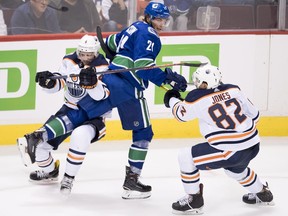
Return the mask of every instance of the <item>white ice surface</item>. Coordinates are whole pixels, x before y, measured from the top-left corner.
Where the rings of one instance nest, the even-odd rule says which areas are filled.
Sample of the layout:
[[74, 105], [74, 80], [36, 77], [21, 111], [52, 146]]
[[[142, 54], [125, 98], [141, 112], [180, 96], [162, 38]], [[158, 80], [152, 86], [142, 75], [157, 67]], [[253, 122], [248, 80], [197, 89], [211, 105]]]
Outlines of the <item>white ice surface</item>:
[[[36, 185], [28, 181], [29, 172], [36, 167], [26, 168], [22, 163], [19, 155], [16, 146], [0, 146], [0, 165], [1, 169], [0, 180], [0, 216], [7, 216], [108, 216], [162, 216], [171, 215], [171, 204], [185, 194], [179, 177], [177, 157], [178, 150], [183, 147], [192, 145], [204, 140], [201, 139], [160, 139], [152, 141], [143, 170], [141, 181], [152, 186], [152, 195], [149, 199], [141, 200], [125, 200], [121, 199], [125, 168], [130, 141], [101, 141], [91, 145], [81, 169], [76, 178], [72, 192], [68, 198], [62, 196], [59, 192], [59, 184], [47, 185]], [[204, 185], [204, 216], [278, 216], [287, 216], [286, 208], [288, 192], [288, 137], [266, 137], [262, 139], [260, 152], [257, 157], [251, 162], [250, 166], [263, 181], [267, 181], [274, 196], [275, 206], [271, 207], [267, 206], [250, 206], [241, 202], [242, 197], [247, 191], [224, 174], [223, 170], [201, 171], [201, 180]], [[52, 155], [61, 161], [59, 180], [61, 180], [65, 169], [66, 155], [69, 144], [65, 143]]]

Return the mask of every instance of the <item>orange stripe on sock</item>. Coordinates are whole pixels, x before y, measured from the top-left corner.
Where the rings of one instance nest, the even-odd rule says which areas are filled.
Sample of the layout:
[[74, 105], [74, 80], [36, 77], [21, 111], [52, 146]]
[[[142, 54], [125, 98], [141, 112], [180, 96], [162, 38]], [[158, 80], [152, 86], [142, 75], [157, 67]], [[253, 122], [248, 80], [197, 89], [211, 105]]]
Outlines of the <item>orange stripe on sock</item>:
[[253, 170], [252, 171], [252, 172], [249, 178], [245, 181], [240, 182], [241, 185], [244, 185], [250, 182], [254, 179], [255, 174]]
[[181, 178], [187, 180], [191, 180], [196, 179], [200, 177], [200, 173], [198, 171], [197, 175], [190, 176], [186, 176], [182, 174], [181, 173]]
[[68, 152], [68, 157], [74, 160], [80, 160], [78, 161], [82, 160], [83, 162], [84, 158], [85, 157], [77, 157], [73, 156], [69, 153]]

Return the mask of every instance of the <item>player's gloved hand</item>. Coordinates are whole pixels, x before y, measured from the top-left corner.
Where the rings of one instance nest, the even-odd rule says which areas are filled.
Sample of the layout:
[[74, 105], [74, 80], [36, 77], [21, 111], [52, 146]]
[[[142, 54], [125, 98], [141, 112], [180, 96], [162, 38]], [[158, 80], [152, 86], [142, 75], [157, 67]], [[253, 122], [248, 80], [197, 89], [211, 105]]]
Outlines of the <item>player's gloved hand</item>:
[[166, 84], [170, 84], [170, 85], [173, 89], [177, 91], [181, 91], [184, 92], [186, 90], [187, 86], [187, 82], [185, 78], [181, 75], [176, 72], [174, 72], [169, 68], [165, 68], [166, 75], [167, 73], [166, 80], [163, 82]]
[[169, 90], [165, 93], [164, 98], [164, 103], [167, 108], [170, 108], [169, 103], [169, 102], [172, 97], [179, 98], [180, 100], [181, 96], [180, 93], [177, 91], [173, 89]]
[[40, 86], [44, 88], [50, 89], [54, 87], [56, 83], [56, 80], [54, 79], [50, 79], [50, 77], [54, 76], [54, 74], [48, 71], [44, 71], [40, 72], [37, 72], [36, 74], [35, 81], [37, 84], [38, 82]]
[[79, 85], [83, 88], [87, 89], [91, 89], [95, 87], [96, 87], [98, 80], [96, 72], [96, 68], [94, 67], [89, 67], [85, 69], [83, 69], [81, 70], [79, 76], [80, 81]]

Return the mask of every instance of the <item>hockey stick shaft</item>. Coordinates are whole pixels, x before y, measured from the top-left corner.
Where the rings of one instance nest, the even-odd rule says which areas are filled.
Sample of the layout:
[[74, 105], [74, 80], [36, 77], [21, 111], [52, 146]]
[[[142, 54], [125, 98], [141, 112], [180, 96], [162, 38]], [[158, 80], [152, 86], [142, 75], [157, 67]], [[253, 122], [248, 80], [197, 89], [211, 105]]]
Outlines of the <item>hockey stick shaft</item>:
[[[120, 73], [124, 72], [140, 70], [148, 70], [157, 68], [161, 68], [173, 66], [183, 66], [194, 67], [198, 67], [208, 64], [206, 63], [192, 63], [182, 62], [184, 63], [180, 63], [168, 64], [160, 65], [141, 67], [130, 68], [124, 69], [126, 68], [120, 69], [110, 70], [98, 72], [96, 72], [97, 75], [106, 74]], [[77, 77], [80, 75], [78, 74], [69, 74], [71, 75], [66, 76], [68, 75], [60, 76], [55, 76], [49, 78], [51, 79], [59, 79], [71, 77]]]
[[[160, 88], [164, 89], [166, 92], [170, 90], [170, 89], [163, 85], [161, 85]], [[184, 100], [181, 96], [179, 99], [183, 101], [184, 101]]]
[[96, 31], [97, 36], [101, 47], [104, 52], [105, 53], [107, 58], [111, 60], [112, 58], [113, 60], [113, 56], [110, 52], [103, 39], [101, 27], [99, 26], [97, 26]]
[[160, 88], [164, 89], [166, 92], [170, 89], [166, 87], [167, 86], [162, 85], [161, 84]]

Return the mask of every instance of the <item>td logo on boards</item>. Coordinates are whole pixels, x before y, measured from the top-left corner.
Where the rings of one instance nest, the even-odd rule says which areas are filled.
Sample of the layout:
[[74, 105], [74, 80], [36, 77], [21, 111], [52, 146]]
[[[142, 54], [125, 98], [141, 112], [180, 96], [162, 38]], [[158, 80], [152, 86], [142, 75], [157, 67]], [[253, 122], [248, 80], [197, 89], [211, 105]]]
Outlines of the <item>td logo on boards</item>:
[[35, 109], [36, 89], [35, 77], [37, 60], [37, 50], [16, 50], [14, 51], [0, 51], [0, 107], [0, 111], [21, 110], [31, 110]]

